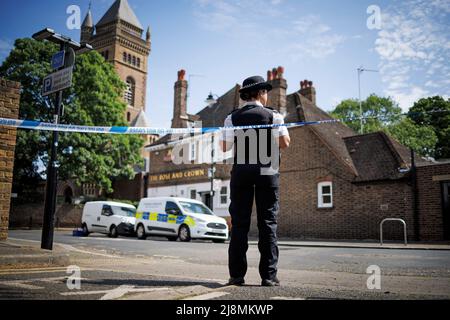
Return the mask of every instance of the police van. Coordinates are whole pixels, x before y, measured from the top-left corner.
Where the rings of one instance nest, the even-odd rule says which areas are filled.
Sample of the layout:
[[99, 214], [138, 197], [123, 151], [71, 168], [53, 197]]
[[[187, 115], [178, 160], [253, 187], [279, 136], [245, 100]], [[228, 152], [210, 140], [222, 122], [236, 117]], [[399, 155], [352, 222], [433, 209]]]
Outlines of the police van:
[[140, 201], [136, 215], [136, 232], [138, 239], [146, 239], [147, 236], [161, 236], [166, 237], [171, 241], [175, 241], [178, 239], [183, 242], [188, 242], [193, 239], [208, 239], [214, 242], [223, 243], [228, 237], [228, 226], [225, 219], [217, 216], [206, 206], [202, 202], [190, 199], [170, 197], [159, 197], [157, 198], [145, 198]]
[[134, 235], [136, 218], [135, 219], [136, 208], [131, 205], [115, 202], [99, 201], [97, 202], [87, 202], [84, 207], [82, 217], [82, 225], [84, 236], [87, 236], [91, 233], [99, 233], [106, 234], [111, 237], [115, 238], [121, 235]]

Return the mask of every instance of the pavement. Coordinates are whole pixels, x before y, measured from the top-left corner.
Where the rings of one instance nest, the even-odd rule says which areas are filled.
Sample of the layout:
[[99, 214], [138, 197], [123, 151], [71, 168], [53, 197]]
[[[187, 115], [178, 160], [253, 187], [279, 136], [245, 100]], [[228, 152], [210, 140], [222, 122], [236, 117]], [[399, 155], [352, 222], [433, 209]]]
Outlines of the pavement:
[[[279, 300], [378, 299], [386, 300], [399, 299], [450, 299], [450, 255], [446, 244], [415, 244], [407, 249], [396, 243], [381, 247], [373, 243], [328, 242], [280, 241], [280, 253], [279, 276], [283, 286], [275, 288], [261, 288], [258, 272], [259, 255], [256, 243], [253, 239], [248, 252], [248, 269], [245, 287], [225, 286], [228, 278], [227, 257], [228, 244], [215, 244], [209, 241], [194, 241], [189, 243], [171, 242], [161, 238], [150, 238], [146, 241], [140, 241], [134, 238], [123, 238], [113, 239], [102, 235], [94, 234], [86, 238], [72, 237], [70, 230], [56, 230], [54, 248], [52, 252], [40, 249], [40, 230], [12, 230], [8, 241], [0, 242], [0, 299], [45, 299], [50, 300], [79, 299], [124, 300]], [[379, 266], [381, 273], [381, 285], [379, 289], [370, 289], [367, 285], [369, 277], [368, 266]], [[80, 289], [69, 289], [68, 282], [80, 279]], [[73, 266], [79, 269], [79, 274], [74, 274]]]
[[[381, 245], [380, 242], [368, 241], [326, 241], [312, 240], [308, 241], [300, 240], [280, 240], [278, 243], [283, 246], [304, 247], [324, 247], [347, 248], [356, 248], [379, 249], [425, 250], [450, 250], [450, 242], [440, 242], [436, 243], [430, 242], [411, 242], [406, 244], [399, 242], [391, 243], [393, 242], [385, 242]], [[257, 240], [249, 241], [249, 244], [253, 245], [257, 245]]]

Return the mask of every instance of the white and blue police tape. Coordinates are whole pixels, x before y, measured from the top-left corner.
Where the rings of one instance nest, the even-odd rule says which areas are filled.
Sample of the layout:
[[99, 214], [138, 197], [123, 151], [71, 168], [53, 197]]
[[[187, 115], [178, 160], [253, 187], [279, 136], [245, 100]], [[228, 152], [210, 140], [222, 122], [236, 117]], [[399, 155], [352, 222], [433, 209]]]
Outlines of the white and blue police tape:
[[87, 133], [112, 134], [126, 134], [130, 135], [134, 134], [141, 135], [155, 135], [178, 134], [197, 134], [220, 131], [221, 130], [233, 130], [256, 129], [264, 129], [282, 127], [295, 127], [318, 124], [341, 122], [341, 120], [337, 119], [306, 122], [300, 122], [281, 124], [255, 125], [230, 127], [214, 127], [204, 128], [200, 127], [188, 128], [161, 128], [139, 127], [108, 127], [86, 126], [59, 124], [55, 124], [36, 121], [11, 119], [5, 118], [0, 118], [0, 126], [4, 126], [23, 129], [49, 131]]
[[[339, 119], [332, 119], [304, 122], [297, 122], [281, 124], [256, 125], [229, 127], [215, 127], [171, 128], [130, 127], [120, 127], [116, 126], [110, 127], [86, 126], [61, 124], [55, 124], [36, 121], [11, 119], [7, 118], [0, 118], [0, 126], [5, 126], [22, 129], [65, 132], [88, 133], [113, 134], [120, 134], [155, 135], [178, 134], [198, 134], [215, 132], [225, 130], [265, 129], [283, 127], [283, 126], [288, 128], [331, 123], [343, 122], [347, 122], [364, 119], [377, 119], [390, 118], [386, 115], [376, 115], [378, 116], [358, 117]], [[397, 115], [404, 116], [418, 114], [449, 113], [449, 110], [433, 110], [425, 112], [410, 112]]]

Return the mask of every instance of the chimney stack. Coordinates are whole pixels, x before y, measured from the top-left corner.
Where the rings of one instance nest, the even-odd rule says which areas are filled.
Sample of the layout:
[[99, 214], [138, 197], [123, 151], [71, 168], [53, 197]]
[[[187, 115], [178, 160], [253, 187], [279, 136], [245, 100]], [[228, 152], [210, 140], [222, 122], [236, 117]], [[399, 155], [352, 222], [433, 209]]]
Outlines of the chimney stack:
[[172, 123], [172, 128], [187, 128], [188, 117], [187, 112], [187, 95], [188, 83], [185, 79], [186, 71], [181, 69], [178, 73], [178, 77], [177, 81], [174, 86], [174, 109]]
[[313, 83], [312, 81], [304, 80], [305, 81], [301, 81], [300, 84], [301, 89], [300, 90], [300, 94], [309, 100], [315, 105], [316, 105], [316, 91], [313, 85]]
[[269, 92], [268, 97], [268, 106], [273, 108], [281, 113], [285, 113], [286, 109], [286, 104], [287, 104], [286, 100], [287, 82], [284, 78], [284, 71], [285, 71], [283, 67], [279, 66], [278, 68], [274, 68], [267, 72], [267, 81], [272, 85], [273, 89]]

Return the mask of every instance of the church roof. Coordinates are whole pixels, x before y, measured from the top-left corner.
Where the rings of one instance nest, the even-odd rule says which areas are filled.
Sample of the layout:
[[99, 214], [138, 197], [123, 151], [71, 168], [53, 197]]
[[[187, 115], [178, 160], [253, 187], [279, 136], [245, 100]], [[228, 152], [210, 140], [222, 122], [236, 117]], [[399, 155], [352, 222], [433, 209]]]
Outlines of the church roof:
[[116, 0], [113, 4], [96, 25], [99, 26], [114, 22], [120, 19], [129, 23], [137, 27], [142, 30], [143, 30], [142, 26], [135, 14], [129, 5], [127, 0]]
[[131, 125], [133, 127], [150, 127], [149, 122], [144, 111], [142, 110], [141, 110], [138, 116], [133, 122]]
[[92, 16], [91, 11], [89, 10], [83, 22], [82, 27], [90, 27], [92, 28], [94, 26]]

